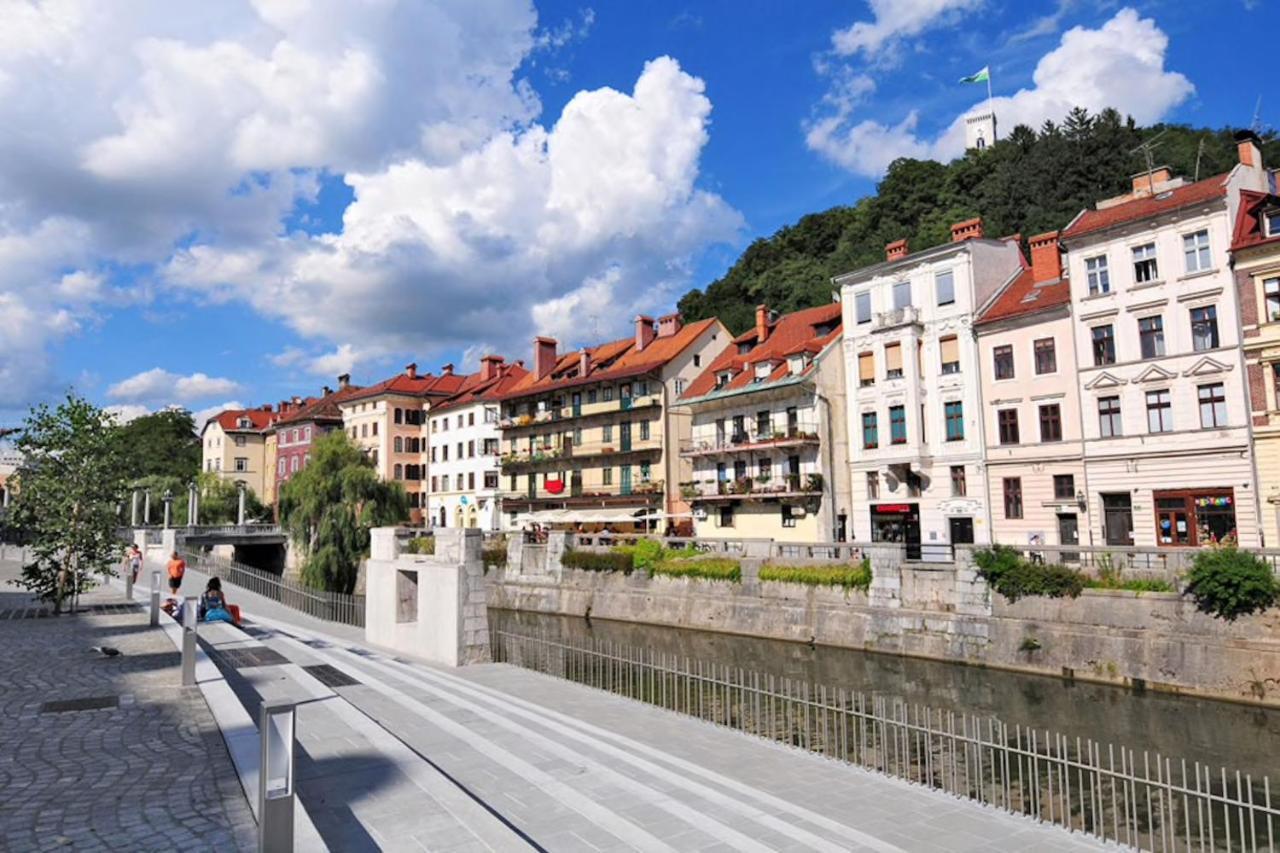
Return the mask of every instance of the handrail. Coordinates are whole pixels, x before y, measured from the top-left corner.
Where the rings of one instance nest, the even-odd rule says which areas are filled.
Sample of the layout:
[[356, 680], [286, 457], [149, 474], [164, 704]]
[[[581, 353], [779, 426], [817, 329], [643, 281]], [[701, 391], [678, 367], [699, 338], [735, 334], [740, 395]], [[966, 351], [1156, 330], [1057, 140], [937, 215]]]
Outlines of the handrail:
[[365, 620], [365, 603], [363, 595], [354, 595], [311, 588], [297, 582], [254, 567], [224, 558], [185, 550], [182, 555], [190, 566], [206, 571], [214, 569], [223, 583], [229, 584], [319, 619], [364, 628]]

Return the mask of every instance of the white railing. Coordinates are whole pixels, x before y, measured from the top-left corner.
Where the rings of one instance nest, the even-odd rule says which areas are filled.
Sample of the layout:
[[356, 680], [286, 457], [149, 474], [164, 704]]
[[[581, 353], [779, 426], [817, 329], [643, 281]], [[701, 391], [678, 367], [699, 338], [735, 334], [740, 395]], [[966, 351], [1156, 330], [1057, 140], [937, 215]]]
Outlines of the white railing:
[[315, 589], [260, 569], [233, 561], [200, 553], [184, 552], [182, 556], [189, 566], [210, 575], [217, 575], [224, 584], [229, 584], [279, 603], [284, 606], [319, 619], [359, 627], [365, 627], [365, 603], [363, 595], [352, 595]]

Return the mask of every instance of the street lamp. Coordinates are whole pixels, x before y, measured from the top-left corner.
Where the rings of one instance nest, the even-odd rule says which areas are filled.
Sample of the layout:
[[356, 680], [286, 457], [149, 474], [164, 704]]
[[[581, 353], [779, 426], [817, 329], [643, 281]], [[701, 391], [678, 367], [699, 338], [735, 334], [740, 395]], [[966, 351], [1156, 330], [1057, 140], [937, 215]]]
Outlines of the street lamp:
[[294, 762], [296, 719], [296, 703], [287, 699], [262, 702], [260, 717], [261, 757], [259, 779], [259, 853], [270, 853], [293, 850], [294, 801]]

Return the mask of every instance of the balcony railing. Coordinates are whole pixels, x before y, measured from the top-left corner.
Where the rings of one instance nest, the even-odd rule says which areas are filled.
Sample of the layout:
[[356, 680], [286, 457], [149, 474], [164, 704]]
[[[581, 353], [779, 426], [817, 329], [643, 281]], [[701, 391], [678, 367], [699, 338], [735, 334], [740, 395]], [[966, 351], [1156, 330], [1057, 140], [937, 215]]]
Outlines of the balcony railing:
[[815, 444], [820, 442], [817, 423], [801, 422], [787, 427], [772, 427], [761, 431], [750, 425], [739, 431], [728, 430], [722, 435], [697, 437], [681, 443], [680, 454], [686, 456], [695, 456], [738, 451], [754, 450], [759, 448], [805, 444]]
[[921, 325], [919, 309], [913, 306], [905, 306], [876, 314], [873, 324], [873, 330], [878, 331], [890, 329], [908, 325]]
[[616, 498], [635, 497], [646, 502], [662, 498], [664, 491], [664, 481], [659, 479], [652, 479], [629, 484], [620, 483], [608, 484], [575, 485], [567, 482], [562, 491], [555, 493], [549, 491], [540, 485], [531, 490], [526, 485], [514, 491], [505, 488], [501, 494], [504, 502], [549, 501], [589, 500], [595, 498]]
[[789, 474], [765, 478], [748, 476], [734, 479], [688, 481], [680, 485], [680, 493], [684, 499], [693, 501], [714, 500], [782, 498], [822, 494], [825, 482], [822, 474], [812, 473], [808, 474]]
[[500, 461], [504, 470], [539, 465], [537, 464], [560, 462], [566, 459], [581, 459], [619, 454], [656, 451], [661, 450], [662, 442], [660, 437], [622, 439], [617, 436], [614, 440], [606, 441], [585, 442], [580, 444], [565, 442], [559, 445], [545, 445], [502, 455]]
[[549, 423], [656, 406], [661, 404], [661, 396], [656, 393], [643, 395], [616, 398], [612, 400], [589, 403], [570, 404], [561, 407], [551, 408], [532, 414], [524, 414], [513, 417], [504, 417], [498, 420], [498, 428], [506, 430], [537, 427]]

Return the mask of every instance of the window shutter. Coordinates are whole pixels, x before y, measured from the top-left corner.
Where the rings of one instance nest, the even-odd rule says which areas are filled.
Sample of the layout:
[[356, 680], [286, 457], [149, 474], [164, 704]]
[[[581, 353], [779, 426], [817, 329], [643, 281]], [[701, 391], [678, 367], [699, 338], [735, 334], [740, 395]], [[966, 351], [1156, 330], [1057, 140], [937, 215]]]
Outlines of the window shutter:
[[902, 371], [902, 356], [900, 344], [893, 344], [885, 347], [886, 363], [886, 370], [891, 371]]
[[954, 336], [940, 339], [941, 351], [941, 362], [945, 364], [959, 361], [959, 353], [958, 338]]
[[868, 352], [864, 352], [859, 355], [859, 379], [863, 381], [873, 381], [875, 378], [875, 364], [874, 353]]

